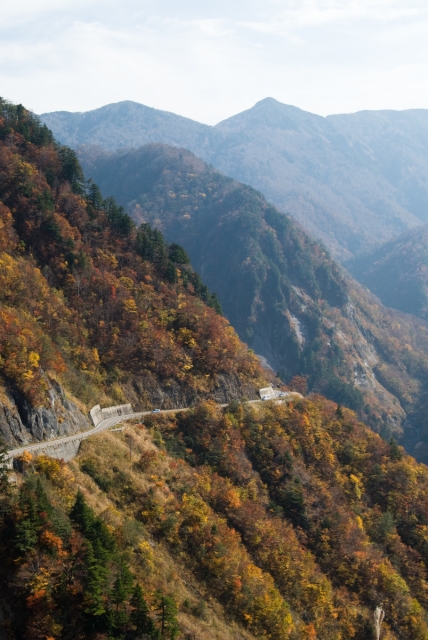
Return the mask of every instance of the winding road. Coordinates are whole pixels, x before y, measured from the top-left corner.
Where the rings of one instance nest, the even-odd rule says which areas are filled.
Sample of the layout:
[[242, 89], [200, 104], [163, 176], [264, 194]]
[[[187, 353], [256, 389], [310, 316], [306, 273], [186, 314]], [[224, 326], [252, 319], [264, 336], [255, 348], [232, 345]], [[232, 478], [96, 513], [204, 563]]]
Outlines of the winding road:
[[[139, 418], [153, 413], [150, 411], [145, 411], [143, 412], [131, 413], [106, 419], [99, 423], [96, 427], [84, 432], [79, 432], [68, 436], [64, 436], [27, 445], [8, 451], [9, 458], [14, 458], [20, 455], [25, 451], [30, 452], [34, 452], [38, 450], [45, 449], [49, 445], [62, 445], [71, 442], [84, 440], [85, 439], [110, 428], [120, 422], [135, 418]], [[162, 410], [158, 412], [163, 414], [168, 413], [176, 413], [189, 410], [189, 408], [181, 408], [183, 409]], [[220, 405], [224, 406], [228, 405]]]
[[[8, 451], [8, 456], [10, 461], [26, 451], [30, 453], [57, 446], [59, 447], [68, 443], [79, 442], [85, 439], [110, 428], [120, 422], [126, 421], [135, 418], [140, 418], [155, 412], [150, 411], [146, 411], [126, 414], [105, 419], [96, 426], [89, 430], [84, 432], [79, 432], [68, 436], [64, 436], [27, 445], [14, 449]], [[172, 414], [187, 411], [192, 407], [170, 409], [157, 411], [156, 414]], [[286, 397], [280, 398], [278, 391], [273, 399], [280, 402], [289, 399], [293, 396], [297, 395], [301, 397], [300, 394], [288, 393]], [[263, 402], [263, 400], [253, 400], [248, 403], [256, 403]], [[226, 404], [217, 405], [223, 407], [229, 406]]]

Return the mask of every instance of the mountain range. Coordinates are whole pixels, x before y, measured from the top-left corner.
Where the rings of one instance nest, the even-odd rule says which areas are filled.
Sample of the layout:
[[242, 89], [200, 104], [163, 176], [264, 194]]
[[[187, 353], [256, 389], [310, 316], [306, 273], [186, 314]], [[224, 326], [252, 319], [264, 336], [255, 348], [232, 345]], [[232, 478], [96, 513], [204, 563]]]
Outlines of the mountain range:
[[315, 241], [293, 220], [269, 204], [259, 191], [224, 176], [188, 151], [161, 144], [147, 144], [134, 151], [99, 155], [97, 159], [91, 155], [84, 165], [99, 185], [103, 194], [111, 193], [138, 224], [149, 224], [161, 230], [169, 242], [178, 242], [183, 246], [210, 289], [216, 292], [225, 314], [245, 342], [260, 355], [264, 356], [285, 382], [296, 376], [304, 377], [310, 389], [359, 411], [364, 420], [383, 435], [394, 433], [398, 438], [404, 436], [410, 450], [420, 457], [425, 457], [425, 420], [423, 416], [428, 375], [428, 344], [424, 321], [383, 307], [378, 300], [354, 280], [331, 258], [322, 245]]
[[373, 248], [428, 220], [428, 111], [422, 110], [365, 112], [321, 117], [267, 98], [248, 110], [211, 127], [173, 114], [128, 101], [110, 105], [85, 113], [54, 112], [42, 114], [41, 119], [49, 126], [60, 141], [76, 149], [83, 145], [110, 151], [133, 148], [151, 142], [165, 143], [190, 150], [225, 174], [258, 189], [282, 212], [286, 212], [301, 223], [315, 237], [322, 240], [336, 258], [344, 261]]

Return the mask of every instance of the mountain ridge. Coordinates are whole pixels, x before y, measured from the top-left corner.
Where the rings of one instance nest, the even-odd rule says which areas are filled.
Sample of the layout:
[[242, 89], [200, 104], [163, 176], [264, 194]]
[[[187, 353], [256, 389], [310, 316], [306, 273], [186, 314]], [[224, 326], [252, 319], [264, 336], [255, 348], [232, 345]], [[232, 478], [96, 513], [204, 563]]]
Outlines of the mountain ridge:
[[[112, 192], [138, 223], [149, 223], [162, 230], [168, 240], [181, 243], [210, 288], [217, 293], [225, 314], [249, 346], [267, 359], [287, 382], [295, 375], [306, 377], [310, 389], [360, 411], [365, 420], [377, 430], [390, 429], [398, 436], [405, 423], [410, 451], [420, 441], [418, 455], [425, 455], [425, 419], [415, 415], [418, 406], [425, 406], [424, 391], [426, 383], [428, 347], [425, 322], [382, 307], [378, 299], [349, 277], [329, 256], [324, 247], [309, 237], [302, 227], [270, 205], [260, 193], [221, 174], [188, 151], [159, 144], [148, 144], [137, 150], [100, 157], [92, 166], [92, 174], [103, 190]], [[419, 428], [420, 438], [410, 427], [410, 423]]]
[[[335, 257], [343, 261], [368, 250], [428, 220], [428, 157], [425, 145], [420, 142], [427, 138], [428, 116], [425, 110], [363, 112], [325, 116], [319, 116], [279, 102], [272, 98], [266, 98], [244, 112], [230, 117], [214, 126], [205, 125], [165, 112], [127, 102], [113, 104], [85, 114], [56, 113], [42, 114], [41, 118], [52, 128], [60, 140], [76, 148], [80, 145], [97, 146], [108, 151], [139, 146], [151, 142], [158, 142], [188, 149], [226, 174], [259, 190], [282, 211], [291, 215], [316, 237], [323, 241]], [[140, 113], [136, 116], [129, 112], [129, 104]], [[79, 128], [76, 121], [89, 122], [95, 122]], [[67, 126], [74, 128], [72, 133], [67, 133]]]

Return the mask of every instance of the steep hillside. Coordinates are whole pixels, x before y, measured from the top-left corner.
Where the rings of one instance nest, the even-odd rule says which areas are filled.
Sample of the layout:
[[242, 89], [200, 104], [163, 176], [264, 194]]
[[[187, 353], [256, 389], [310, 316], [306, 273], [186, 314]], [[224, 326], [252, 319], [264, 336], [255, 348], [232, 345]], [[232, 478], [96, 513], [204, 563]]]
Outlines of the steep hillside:
[[[99, 160], [94, 173], [103, 190], [109, 189], [128, 210], [136, 221], [152, 223], [163, 231], [168, 240], [181, 243], [210, 288], [217, 292], [225, 313], [242, 338], [258, 353], [266, 357], [273, 367], [288, 381], [294, 376], [304, 376], [312, 389], [355, 409], [376, 429], [400, 434], [402, 426], [422, 405], [428, 377], [428, 345], [425, 324], [383, 308], [378, 301], [355, 282], [345, 278], [337, 264], [329, 258], [324, 248], [309, 238], [301, 228], [266, 202], [261, 194], [220, 174], [188, 152], [161, 145], [146, 145], [139, 150]], [[419, 418], [411, 424], [421, 429]], [[409, 419], [407, 425], [408, 438], [411, 431]], [[412, 439], [418, 440], [417, 434], [412, 431]]]
[[172, 115], [128, 102], [110, 105], [86, 114], [59, 113], [43, 114], [42, 118], [62, 141], [76, 148], [80, 145], [94, 145], [110, 151], [123, 147], [137, 147], [148, 142], [159, 142], [189, 149], [227, 175], [258, 189], [281, 210], [298, 220], [314, 236], [321, 239], [337, 258], [344, 260], [373, 248], [411, 228], [427, 221], [428, 185], [428, 110], [366, 112], [321, 117], [267, 98], [248, 110], [211, 127], [182, 119], [173, 122]]
[[42, 456], [35, 460], [24, 455], [15, 486], [4, 485], [0, 500], [0, 542], [3, 560], [0, 582], [0, 624], [7, 639], [144, 638], [247, 640], [262, 638], [269, 640], [368, 640], [374, 638], [373, 611], [381, 603], [386, 613], [381, 635], [384, 640], [427, 640], [427, 588], [428, 472], [393, 443], [388, 444], [357, 422], [353, 414], [319, 398], [292, 405], [250, 407], [234, 402], [224, 411], [208, 401], [187, 414], [152, 419], [145, 425], [127, 426], [125, 432], [94, 437], [85, 442], [78, 458], [68, 466]]
[[423, 226], [404, 234], [380, 247], [373, 252], [351, 261], [347, 266], [354, 276], [380, 298], [385, 305], [399, 309], [405, 312], [414, 314], [426, 320], [428, 319], [428, 226]]
[[9, 446], [88, 428], [87, 411], [94, 404], [112, 404], [126, 400], [138, 407], [158, 405], [166, 407], [188, 406], [204, 396], [224, 401], [234, 397], [253, 396], [261, 380], [261, 371], [257, 360], [240, 341], [226, 320], [218, 314], [219, 304], [189, 263], [188, 257], [180, 246], [166, 243], [161, 233], [146, 226], [138, 230], [130, 217], [110, 198], [103, 200], [96, 184], [85, 182], [74, 152], [57, 144], [48, 130], [23, 108], [0, 101], [0, 429]]

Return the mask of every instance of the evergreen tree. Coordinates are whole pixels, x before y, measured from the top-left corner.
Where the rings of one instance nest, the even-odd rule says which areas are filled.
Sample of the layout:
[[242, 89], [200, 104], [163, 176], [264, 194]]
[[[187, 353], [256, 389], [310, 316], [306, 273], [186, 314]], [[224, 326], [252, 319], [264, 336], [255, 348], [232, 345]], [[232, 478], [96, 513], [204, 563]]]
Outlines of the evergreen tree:
[[105, 552], [109, 555], [109, 554], [113, 553], [116, 547], [115, 539], [109, 531], [105, 523], [101, 519], [97, 517], [93, 513], [93, 519], [92, 524], [86, 535], [89, 539], [93, 541], [94, 549], [95, 549], [97, 545]]
[[105, 590], [108, 573], [105, 563], [96, 557], [91, 543], [88, 541], [86, 544], [87, 547], [85, 560], [86, 566], [86, 576], [84, 588], [85, 608], [85, 612], [91, 616], [98, 618], [106, 613], [105, 602]]
[[38, 539], [38, 533], [41, 524], [38, 512], [35, 494], [28, 485], [24, 485], [20, 491], [19, 504], [23, 516], [21, 520], [17, 523], [15, 533], [15, 544], [18, 550], [22, 553], [26, 553], [33, 550], [36, 547]]
[[121, 577], [120, 574], [116, 577], [111, 593], [111, 600], [115, 608], [109, 612], [109, 623], [110, 628], [119, 633], [124, 631], [128, 625], [129, 621], [129, 617], [124, 605], [127, 599], [128, 594], [128, 590]]
[[184, 248], [179, 245], [173, 242], [169, 247], [169, 258], [172, 262], [183, 265], [186, 264], [190, 264], [190, 260]]
[[15, 534], [15, 544], [19, 552], [26, 553], [35, 549], [38, 539], [37, 525], [33, 519], [29, 518], [24, 518], [21, 522], [17, 524]]
[[210, 296], [209, 300], [207, 302], [208, 305], [215, 310], [218, 315], [223, 315], [222, 308], [216, 293], [212, 293]]
[[177, 606], [174, 599], [172, 597], [164, 595], [161, 591], [156, 591], [156, 617], [158, 622], [160, 634], [162, 638], [168, 638], [172, 640], [177, 637], [179, 630], [177, 618]]
[[128, 236], [136, 225], [128, 214], [127, 214], [122, 206], [118, 206], [113, 197], [109, 197], [103, 202], [103, 206], [106, 212], [107, 218], [113, 231], [118, 235]]
[[79, 490], [77, 493], [75, 502], [70, 513], [70, 517], [72, 521], [76, 523], [78, 527], [81, 532], [85, 536], [89, 534], [94, 523], [95, 518], [94, 513], [91, 508], [87, 505], [82, 492]]
[[65, 146], [64, 146], [59, 149], [59, 155], [62, 165], [61, 178], [68, 181], [71, 185], [73, 192], [80, 195], [84, 194], [84, 175], [75, 151]]
[[174, 264], [170, 259], [167, 264], [166, 270], [165, 273], [165, 278], [169, 283], [174, 284], [178, 281], [177, 274], [177, 270]]
[[111, 596], [112, 601], [116, 608], [116, 612], [118, 612], [120, 606], [126, 599], [127, 595], [127, 591], [123, 583], [120, 575], [118, 575], [114, 583]]
[[87, 185], [88, 185], [87, 190], [87, 194], [86, 198], [87, 202], [91, 207], [95, 211], [102, 209], [103, 200], [101, 192], [98, 186], [89, 178]]
[[138, 583], [136, 586], [130, 603], [132, 608], [131, 619], [132, 624], [135, 626], [137, 637], [146, 634], [154, 637], [155, 629], [153, 621], [149, 614], [149, 609], [141, 587]]
[[40, 477], [38, 477], [36, 484], [35, 492], [37, 500], [37, 509], [39, 513], [42, 512], [46, 513], [47, 515], [51, 515], [52, 511], [52, 506], [46, 494], [41, 481]]
[[151, 233], [151, 227], [147, 224], [142, 224], [139, 229], [137, 235], [136, 241], [136, 245], [137, 251], [143, 260], [153, 262], [154, 256], [154, 244], [152, 240]]

